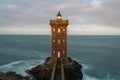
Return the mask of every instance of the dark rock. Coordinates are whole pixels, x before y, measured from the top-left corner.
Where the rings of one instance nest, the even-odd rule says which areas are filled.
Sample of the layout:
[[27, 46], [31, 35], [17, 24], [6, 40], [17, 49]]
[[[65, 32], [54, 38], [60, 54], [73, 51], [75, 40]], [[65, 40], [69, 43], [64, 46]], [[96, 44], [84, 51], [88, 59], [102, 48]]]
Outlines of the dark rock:
[[81, 69], [82, 67], [80, 64], [75, 61], [73, 61], [73, 65], [68, 67], [64, 67], [65, 75], [65, 80], [82, 80], [83, 76]]
[[25, 77], [19, 74], [14, 73], [16, 72], [11, 71], [4, 73], [5, 72], [0, 72], [0, 80], [29, 80], [29, 77], [25, 76], [27, 77]]
[[[48, 57], [47, 59], [46, 57], [45, 63], [44, 63], [33, 68], [29, 70], [26, 70], [26, 71], [28, 74], [28, 76], [23, 76], [19, 74], [16, 74], [16, 72], [11, 71], [4, 73], [5, 72], [0, 72], [0, 80], [31, 80], [29, 79], [36, 80], [50, 80], [51, 78], [52, 71], [53, 69], [53, 64], [52, 67], [50, 63], [49, 65], [50, 59], [50, 57]], [[69, 57], [68, 56], [68, 60], [70, 64], [69, 66], [67, 63], [67, 67], [65, 64], [64, 67], [65, 80], [82, 80], [83, 76], [82, 71], [81, 72], [82, 65], [80, 65], [77, 61], [73, 60]]]
[[52, 72], [52, 68], [49, 67], [49, 65], [45, 64], [41, 65], [39, 65], [35, 67], [30, 70], [26, 70], [26, 71], [32, 79], [43, 80], [49, 80], [51, 77]]
[[[50, 58], [49, 57], [44, 61], [46, 62], [33, 68], [29, 70], [26, 70], [26, 71], [28, 74], [32, 79], [41, 80], [50, 80], [51, 78], [53, 66], [51, 67], [50, 63], [49, 65]], [[82, 65], [81, 65], [76, 61], [72, 60], [69, 56], [68, 59], [68, 61], [71, 63], [73, 63], [67, 66], [64, 66], [65, 80], [82, 80], [83, 76], [82, 71], [81, 72]]]

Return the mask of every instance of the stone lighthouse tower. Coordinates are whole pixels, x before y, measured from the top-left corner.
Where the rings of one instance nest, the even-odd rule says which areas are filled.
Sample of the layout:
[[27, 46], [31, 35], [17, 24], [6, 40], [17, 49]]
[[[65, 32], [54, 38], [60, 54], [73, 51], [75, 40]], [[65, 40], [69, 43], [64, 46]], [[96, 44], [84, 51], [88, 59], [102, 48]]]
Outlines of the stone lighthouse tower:
[[69, 23], [68, 20], [63, 20], [62, 17], [61, 13], [59, 11], [55, 20], [50, 20], [51, 32], [51, 50], [50, 57], [46, 58], [45, 62], [42, 64], [35, 67], [30, 70], [25, 71], [29, 74], [30, 74], [30, 78], [32, 79], [41, 80], [82, 80], [83, 75], [81, 70], [82, 66], [83, 65], [81, 65], [76, 61], [69, 57], [67, 57], [67, 27]]
[[63, 60], [61, 61], [65, 63], [67, 62], [67, 27], [69, 23], [68, 20], [63, 20], [62, 17], [61, 13], [59, 11], [55, 20], [50, 20], [51, 30], [51, 55], [50, 59], [51, 63], [55, 64], [54, 63], [58, 60], [57, 59]]

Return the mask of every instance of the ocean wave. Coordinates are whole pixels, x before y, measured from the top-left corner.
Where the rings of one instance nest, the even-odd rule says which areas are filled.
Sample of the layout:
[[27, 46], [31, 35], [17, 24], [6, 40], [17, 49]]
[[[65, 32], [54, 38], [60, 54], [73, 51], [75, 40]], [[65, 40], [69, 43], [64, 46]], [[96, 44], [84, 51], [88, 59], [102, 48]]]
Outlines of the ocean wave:
[[118, 80], [112, 77], [114, 76], [108, 72], [105, 71], [100, 69], [101, 68], [94, 68], [94, 67], [89, 65], [89, 66], [85, 64], [82, 64], [83, 68], [82, 70], [83, 76], [83, 80]]
[[5, 65], [0, 66], [0, 71], [6, 72], [9, 71], [15, 71], [15, 72], [24, 76], [28, 74], [25, 73], [25, 70], [30, 69], [35, 66], [43, 63], [44, 59], [40, 59], [42, 60], [22, 60], [9, 63]]
[[[15, 72], [24, 76], [28, 75], [25, 73], [25, 70], [30, 69], [35, 66], [43, 63], [45, 59], [36, 60], [34, 59], [32, 60], [23, 60], [12, 62], [8, 64], [0, 66], [0, 71], [6, 72], [9, 71], [15, 71]], [[109, 74], [106, 74], [106, 77], [100, 78], [96, 76], [92, 76], [87, 74], [86, 71], [88, 71], [92, 70], [92, 73], [94, 71], [92, 67], [93, 66], [89, 66], [86, 64], [82, 64], [83, 68], [82, 70], [83, 74], [83, 80], [116, 80], [112, 78], [111, 79]], [[100, 74], [99, 72], [98, 74]]]
[[119, 76], [112, 74], [109, 72], [108, 72], [102, 68], [98, 66], [94, 65], [90, 65], [90, 64], [82, 60], [76, 59], [75, 60], [80, 63], [83, 67], [82, 70], [83, 76], [83, 80], [118, 80], [119, 78]]

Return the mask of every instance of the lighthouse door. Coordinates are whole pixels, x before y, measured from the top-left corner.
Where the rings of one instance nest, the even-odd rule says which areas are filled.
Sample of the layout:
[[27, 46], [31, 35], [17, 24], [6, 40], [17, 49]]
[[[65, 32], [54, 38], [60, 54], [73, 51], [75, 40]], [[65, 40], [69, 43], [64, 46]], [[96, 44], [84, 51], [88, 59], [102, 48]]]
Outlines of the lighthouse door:
[[57, 58], [60, 58], [61, 56], [59, 51], [57, 54]]

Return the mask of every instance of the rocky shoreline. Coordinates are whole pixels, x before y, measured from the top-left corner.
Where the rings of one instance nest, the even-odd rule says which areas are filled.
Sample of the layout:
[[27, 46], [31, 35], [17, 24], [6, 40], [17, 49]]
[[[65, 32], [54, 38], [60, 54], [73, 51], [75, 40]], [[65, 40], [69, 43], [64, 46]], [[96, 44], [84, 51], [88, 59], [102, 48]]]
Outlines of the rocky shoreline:
[[[29, 70], [26, 70], [26, 71], [29, 75], [31, 78], [38, 80], [50, 80], [51, 78], [52, 71], [53, 67], [49, 66], [51, 65], [47, 63], [49, 63], [49, 58], [50, 60], [49, 56], [45, 61], [46, 62], [41, 65], [39, 65]], [[68, 56], [68, 60], [73, 63], [69, 65], [65, 65], [64, 68], [65, 80], [82, 80], [83, 76], [81, 68], [82, 68], [82, 65], [77, 62], [78, 61], [73, 60], [69, 57]]]
[[16, 74], [16, 72], [10, 71], [5, 73], [4, 72], [0, 72], [0, 80], [29, 80], [31, 79], [27, 76], [23, 76], [19, 74]]
[[[39, 65], [36, 65], [38, 66], [31, 68], [33, 69], [27, 70], [26, 69], [26, 73], [28, 73], [28, 75], [27, 76], [23, 76], [19, 74], [18, 74], [15, 72], [11, 71], [4, 73], [5, 72], [0, 72], [0, 80], [50, 80], [51, 79], [51, 75], [52, 73], [53, 67], [51, 67], [48, 63], [50, 58], [48, 58], [50, 57], [46, 58], [45, 62], [43, 64]], [[72, 58], [67, 58], [70, 60], [68, 61], [72, 61], [72, 64], [68, 66], [65, 66], [64, 68], [65, 80], [82, 80], [83, 76], [82, 71], [81, 72], [82, 65], [80, 65], [77, 61], [70, 59]]]

